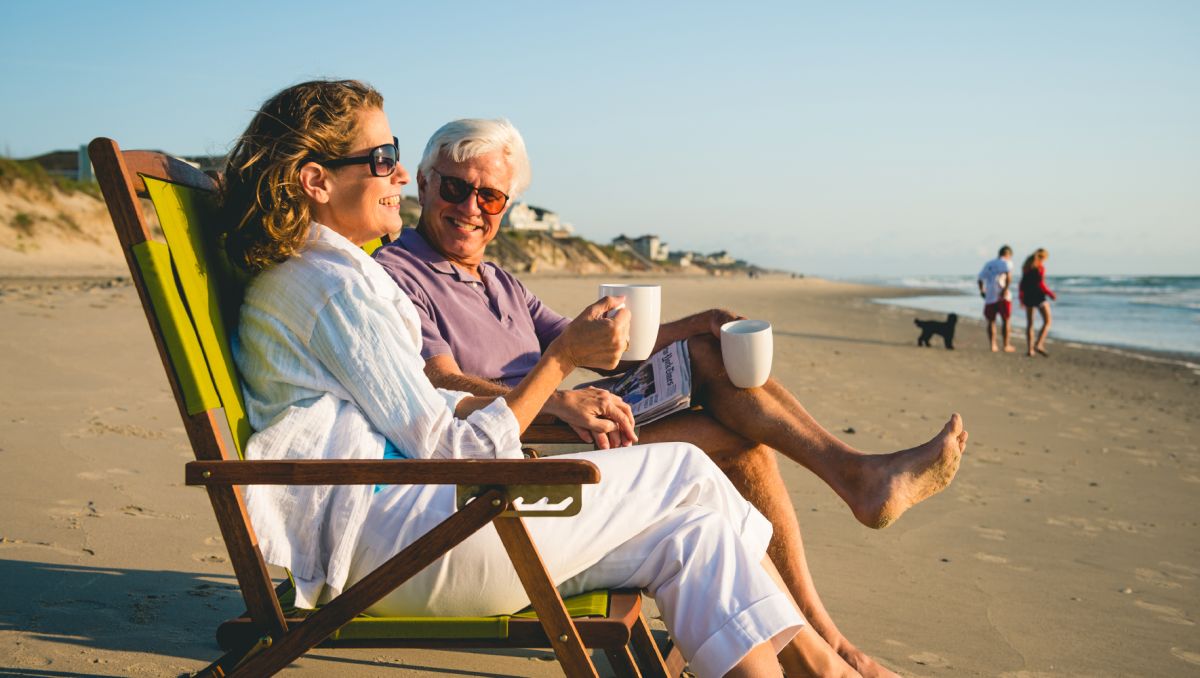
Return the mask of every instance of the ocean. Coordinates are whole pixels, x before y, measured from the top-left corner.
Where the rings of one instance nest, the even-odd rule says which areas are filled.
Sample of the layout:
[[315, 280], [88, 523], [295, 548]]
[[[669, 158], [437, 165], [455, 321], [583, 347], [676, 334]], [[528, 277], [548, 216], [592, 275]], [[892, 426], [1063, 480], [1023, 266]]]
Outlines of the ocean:
[[[1063, 276], [1047, 275], [1047, 284], [1059, 297], [1051, 303], [1053, 312], [1050, 339], [1166, 354], [1189, 363], [1200, 362], [1200, 276]], [[910, 276], [893, 278], [855, 278], [856, 282], [918, 290], [930, 290], [928, 294], [899, 298], [877, 299], [878, 303], [944, 313], [956, 312], [961, 317], [982, 318], [982, 303], [974, 276]], [[1021, 275], [1015, 274], [1013, 294], [1013, 337], [1018, 350], [1024, 350], [1025, 311], [1018, 301], [1015, 285]], [[1035, 314], [1035, 327], [1040, 325], [1039, 315]]]

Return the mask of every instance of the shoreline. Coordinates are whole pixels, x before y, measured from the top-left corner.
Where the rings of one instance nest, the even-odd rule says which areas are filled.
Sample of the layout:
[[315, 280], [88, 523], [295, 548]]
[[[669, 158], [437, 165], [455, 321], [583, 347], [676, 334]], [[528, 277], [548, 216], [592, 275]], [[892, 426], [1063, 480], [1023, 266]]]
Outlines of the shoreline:
[[[936, 314], [942, 311], [888, 303], [884, 300], [929, 296], [971, 296], [950, 288], [918, 288], [806, 276], [791, 278], [788, 274], [772, 273], [764, 275], [762, 279], [793, 280], [817, 282], [831, 286], [844, 286], [849, 290], [860, 291], [867, 301], [882, 308], [891, 308], [910, 311], [925, 311]], [[1048, 340], [1056, 344], [1078, 350], [1093, 350], [1144, 361], [1173, 365], [1200, 374], [1200, 353], [1191, 354], [1186, 352], [1154, 349], [1118, 343], [1107, 343], [1055, 337], [1052, 333]], [[523, 274], [518, 277], [524, 280], [567, 280], [594, 279], [598, 282], [604, 278], [655, 278], [653, 274], [625, 274], [621, 276], [607, 276], [600, 274], [574, 275], [547, 273], [543, 274]], [[977, 317], [960, 316], [959, 321], [976, 326], [979, 332], [985, 331], [986, 326], [981, 314]], [[660, 276], [656, 276], [665, 281], [674, 280], [676, 276]], [[712, 280], [723, 280], [719, 276]]]
[[[132, 286], [132, 281], [127, 270], [105, 270], [86, 273], [31, 275], [26, 271], [11, 273], [0, 270], [0, 295], [31, 287], [51, 290], [63, 288], [73, 288], [85, 290], [101, 287]], [[807, 281], [861, 291], [868, 301], [881, 307], [934, 312], [940, 311], [891, 304], [876, 300], [926, 296], [970, 296], [949, 288], [917, 288], [823, 278], [807, 275], [795, 278], [786, 273], [765, 273], [760, 280], [767, 279]], [[1177, 351], [1159, 350], [1117, 343], [1105, 343], [1055, 337], [1051, 335], [1050, 342], [1075, 349], [1099, 351], [1133, 359], [1173, 365], [1200, 374], [1200, 353], [1192, 354]], [[593, 273], [580, 275], [558, 272], [519, 274], [521, 280], [595, 280], [598, 286], [601, 280], [647, 279], [676, 280], [734, 280], [742, 277], [697, 275], [680, 273], [666, 275], [640, 272], [629, 272], [613, 275]], [[982, 331], [986, 327], [981, 317], [960, 317], [960, 321], [975, 325]]]
[[[1067, 337], [1055, 338], [1053, 329], [1049, 339], [1059, 344], [1112, 352], [1140, 359], [1174, 363], [1191, 370], [1200, 372], [1200, 350], [1189, 352], [1177, 349], [1159, 349], [1119, 342], [1119, 340], [1097, 341]], [[885, 300], [913, 297], [958, 297], [975, 299], [974, 295], [950, 288], [920, 288], [899, 286], [875, 285], [881, 290], [889, 290], [893, 293], [879, 295], [872, 301], [882, 306], [894, 306], [915, 311], [923, 311], [931, 313], [945, 313], [945, 309], [935, 309], [922, 306], [903, 306], [899, 304], [890, 304]], [[960, 314], [959, 322], [969, 321], [981, 328], [986, 328], [981, 309], [978, 315], [964, 316]], [[1014, 319], [1019, 305], [1014, 300]], [[1190, 278], [1195, 276], [1177, 276]]]

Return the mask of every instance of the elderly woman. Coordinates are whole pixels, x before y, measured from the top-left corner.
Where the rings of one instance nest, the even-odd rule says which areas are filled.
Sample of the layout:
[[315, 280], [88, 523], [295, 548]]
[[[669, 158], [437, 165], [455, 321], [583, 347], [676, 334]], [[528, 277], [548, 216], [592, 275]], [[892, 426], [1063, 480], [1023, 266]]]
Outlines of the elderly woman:
[[[420, 324], [410, 301], [359, 245], [400, 228], [400, 193], [409, 176], [398, 160], [396, 143], [376, 91], [356, 81], [318, 81], [292, 86], [267, 101], [230, 153], [223, 204], [230, 226], [225, 245], [234, 262], [255, 274], [242, 307], [235, 352], [254, 434], [246, 447], [247, 458], [521, 458], [518, 438], [562, 380], [576, 366], [614, 367], [627, 335], [628, 313], [608, 314], [621, 300], [609, 297], [586, 308], [552, 344], [524, 380], [503, 397], [479, 397], [433, 387], [424, 374], [420, 350]], [[600, 467], [602, 482], [584, 487], [583, 511], [576, 517], [528, 521], [529, 529], [554, 580], [565, 594], [603, 587], [638, 587], [655, 597], [675, 639], [699, 676], [780, 676], [777, 652], [791, 675], [856, 675], [806, 624], [763, 556], [772, 530], [699, 449], [680, 442], [579, 454]], [[455, 511], [451, 486], [319, 487], [252, 486], [246, 489], [246, 503], [267, 561], [293, 571], [299, 605], [310, 606], [333, 598]], [[509, 613], [529, 603], [494, 529], [480, 531], [380, 601], [370, 612], [382, 615], [484, 615]]]

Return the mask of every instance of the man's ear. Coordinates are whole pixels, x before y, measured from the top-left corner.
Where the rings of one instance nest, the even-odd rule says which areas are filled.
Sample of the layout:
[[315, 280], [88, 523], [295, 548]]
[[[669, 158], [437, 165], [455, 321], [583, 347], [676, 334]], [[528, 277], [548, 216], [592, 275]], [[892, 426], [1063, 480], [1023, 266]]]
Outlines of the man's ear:
[[416, 182], [418, 194], [418, 201], [422, 206], [424, 202], [425, 182], [425, 176], [422, 170], [418, 169], [416, 177]]
[[315, 204], [324, 204], [329, 203], [331, 174], [326, 168], [316, 162], [308, 162], [300, 169], [299, 180], [302, 190]]

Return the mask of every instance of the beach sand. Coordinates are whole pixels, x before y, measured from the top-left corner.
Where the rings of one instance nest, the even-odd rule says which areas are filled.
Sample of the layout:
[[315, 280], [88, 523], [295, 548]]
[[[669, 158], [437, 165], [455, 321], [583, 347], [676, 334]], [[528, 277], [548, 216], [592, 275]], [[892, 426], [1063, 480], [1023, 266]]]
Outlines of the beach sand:
[[[805, 535], [809, 561], [824, 602], [848, 638], [905, 676], [1200, 676], [1200, 376], [1188, 368], [1051, 342], [1049, 359], [989, 353], [982, 328], [969, 318], [960, 322], [955, 351], [915, 346], [914, 311], [871, 305], [869, 296], [898, 293], [817, 280], [681, 278], [664, 281], [664, 318], [718, 305], [774, 322], [776, 378], [794, 392], [819, 421], [860, 450], [880, 452], [911, 446], [931, 438], [954, 410], [964, 415], [971, 442], [954, 485], [879, 532], [859, 526], [831, 491], [791, 460], [780, 462]], [[0, 280], [0, 571], [8, 589], [0, 604], [0, 668], [0, 676], [174, 676], [201, 668], [220, 654], [212, 635], [217, 623], [243, 609], [204, 491], [183, 485], [183, 466], [191, 452], [134, 290], [126, 280], [53, 278]], [[357, 650], [312, 652], [285, 672], [292, 676], [549, 676], [561, 674], [547, 652], [454, 653], [413, 650]], [[573, 314], [595, 295], [598, 279], [531, 278], [530, 287], [563, 313]]]

